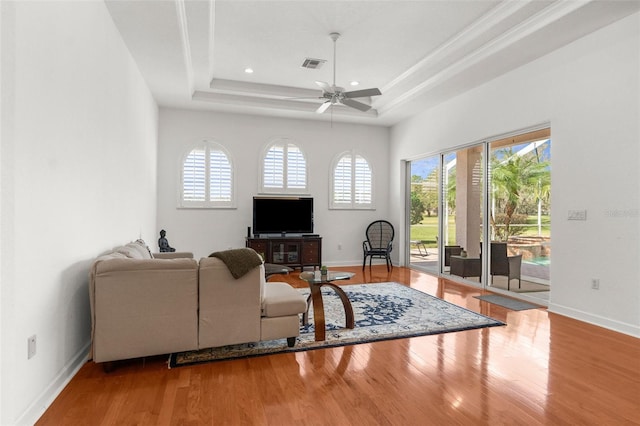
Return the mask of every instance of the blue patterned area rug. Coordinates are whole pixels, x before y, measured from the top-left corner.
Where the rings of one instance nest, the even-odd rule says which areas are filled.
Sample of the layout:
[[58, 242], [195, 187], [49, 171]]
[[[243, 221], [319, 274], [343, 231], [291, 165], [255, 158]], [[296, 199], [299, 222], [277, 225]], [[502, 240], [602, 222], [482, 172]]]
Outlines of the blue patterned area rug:
[[[300, 334], [293, 348], [289, 348], [285, 339], [227, 346], [200, 350], [175, 353], [170, 355], [169, 368], [187, 365], [245, 357], [250, 357], [285, 352], [291, 352], [355, 344], [452, 332], [504, 325], [504, 323], [450, 303], [412, 288], [396, 283], [378, 283], [349, 285], [342, 286], [352, 304], [355, 318], [355, 329], [344, 328], [345, 318], [342, 302], [331, 288], [322, 288], [325, 312], [326, 330], [326, 341], [314, 341], [313, 308], [309, 310], [310, 319], [309, 325], [301, 327]], [[300, 289], [306, 298], [310, 289]]]

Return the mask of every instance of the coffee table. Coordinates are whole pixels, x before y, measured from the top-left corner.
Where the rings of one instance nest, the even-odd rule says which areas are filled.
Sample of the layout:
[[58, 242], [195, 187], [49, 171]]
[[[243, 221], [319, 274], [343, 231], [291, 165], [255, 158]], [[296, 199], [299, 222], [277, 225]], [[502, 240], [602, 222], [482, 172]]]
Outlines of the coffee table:
[[330, 287], [337, 293], [341, 300], [344, 308], [346, 321], [346, 328], [354, 329], [355, 325], [352, 305], [343, 289], [333, 283], [332, 281], [346, 280], [351, 278], [356, 274], [349, 272], [328, 271], [327, 276], [318, 276], [313, 272], [304, 272], [300, 273], [300, 278], [308, 282], [310, 287], [311, 292], [307, 299], [307, 309], [303, 316], [303, 324], [308, 324], [308, 312], [310, 303], [313, 303], [314, 315], [315, 337], [315, 341], [322, 341], [326, 339], [324, 308], [321, 288], [324, 286]]

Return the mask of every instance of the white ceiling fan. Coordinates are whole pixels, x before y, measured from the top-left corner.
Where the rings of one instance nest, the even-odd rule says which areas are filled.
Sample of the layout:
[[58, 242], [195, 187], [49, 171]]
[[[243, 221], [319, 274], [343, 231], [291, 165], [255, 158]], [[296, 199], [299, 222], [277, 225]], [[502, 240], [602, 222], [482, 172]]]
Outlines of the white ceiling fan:
[[314, 82], [321, 88], [323, 92], [320, 98], [325, 100], [316, 111], [318, 114], [325, 112], [331, 105], [346, 105], [366, 113], [372, 106], [353, 99], [355, 98], [366, 97], [381, 95], [380, 89], [376, 88], [365, 89], [345, 92], [344, 88], [336, 86], [335, 82], [336, 68], [336, 41], [341, 35], [335, 31], [329, 34], [334, 44], [333, 71], [333, 84], [331, 85], [325, 82], [318, 81]]

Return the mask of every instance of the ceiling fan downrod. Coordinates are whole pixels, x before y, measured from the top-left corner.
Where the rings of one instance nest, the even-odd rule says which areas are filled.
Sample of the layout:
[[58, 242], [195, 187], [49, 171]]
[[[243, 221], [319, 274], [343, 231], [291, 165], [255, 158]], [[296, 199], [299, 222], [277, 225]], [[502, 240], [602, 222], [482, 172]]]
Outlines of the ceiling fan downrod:
[[371, 110], [371, 105], [355, 100], [356, 98], [376, 96], [382, 94], [378, 88], [374, 88], [345, 92], [344, 88], [336, 86], [336, 75], [337, 53], [336, 42], [341, 37], [340, 33], [333, 32], [329, 34], [334, 43], [333, 60], [333, 85], [320, 81], [315, 82], [322, 90], [322, 95], [318, 99], [324, 99], [323, 103], [316, 111], [316, 113], [322, 114], [330, 107], [334, 105], [344, 105], [358, 110], [364, 112]]
[[336, 85], [336, 47], [337, 43], [336, 43], [340, 36], [340, 33], [335, 32], [331, 32], [329, 36], [333, 41], [333, 48], [334, 46], [333, 53], [333, 86], [335, 89]]

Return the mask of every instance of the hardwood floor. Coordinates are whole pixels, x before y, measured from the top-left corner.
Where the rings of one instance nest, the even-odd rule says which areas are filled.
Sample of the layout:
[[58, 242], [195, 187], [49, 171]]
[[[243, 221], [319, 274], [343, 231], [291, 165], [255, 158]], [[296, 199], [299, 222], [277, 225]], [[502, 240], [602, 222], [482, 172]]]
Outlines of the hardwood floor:
[[[539, 309], [515, 312], [474, 299], [480, 290], [400, 267], [388, 275], [385, 266], [375, 266], [363, 274], [359, 267], [337, 269], [357, 272], [351, 283], [396, 281], [505, 322], [506, 326], [421, 337], [213, 363], [167, 370], [166, 356], [120, 362], [112, 373], [106, 374], [100, 366], [90, 362], [85, 364], [39, 421], [37, 425], [110, 425], [119, 424], [156, 425], [300, 425], [453, 425], [517, 424], [526, 425], [621, 425], [640, 424], [640, 340]], [[293, 272], [290, 276], [274, 276], [271, 281], [287, 281], [298, 288], [306, 285]]]

